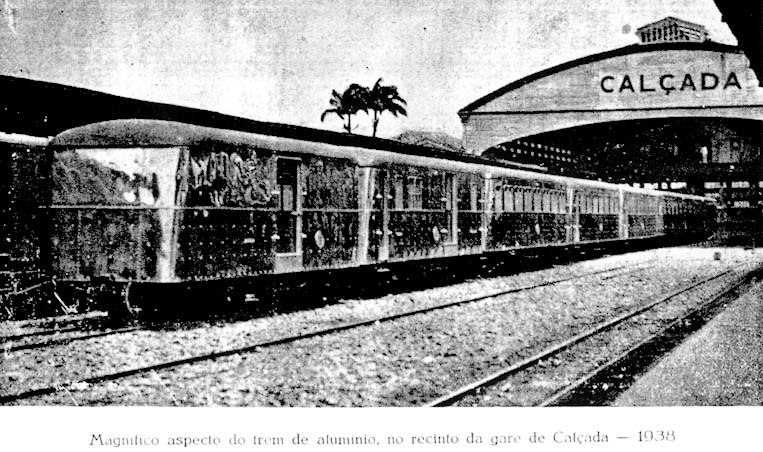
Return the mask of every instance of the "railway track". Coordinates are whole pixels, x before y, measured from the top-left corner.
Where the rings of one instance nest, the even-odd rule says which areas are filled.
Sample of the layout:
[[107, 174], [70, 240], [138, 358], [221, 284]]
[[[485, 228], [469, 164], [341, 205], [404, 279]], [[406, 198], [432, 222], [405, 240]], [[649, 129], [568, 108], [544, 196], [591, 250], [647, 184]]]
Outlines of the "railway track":
[[[10, 353], [25, 350], [37, 349], [54, 346], [68, 344], [73, 342], [86, 340], [137, 331], [141, 330], [141, 327], [126, 327], [124, 328], [112, 329], [104, 331], [97, 331], [88, 333], [41, 341], [36, 341], [27, 343], [15, 344], [10, 340], [0, 343], [0, 348], [6, 353]], [[83, 331], [80, 328], [74, 327], [54, 331], [48, 331], [36, 333], [30, 333], [25, 335], [21, 335], [20, 338], [25, 339], [31, 336], [45, 336], [57, 334], [63, 334]]]
[[120, 328], [103, 327], [108, 321], [108, 314], [103, 312], [92, 312], [82, 315], [67, 315], [55, 318], [50, 318], [28, 321], [15, 325], [18, 333], [0, 336], [0, 350], [6, 353], [42, 348], [66, 344], [73, 342], [136, 331], [142, 328], [133, 326]]
[[[533, 369], [541, 369], [544, 373], [549, 364], [553, 366], [555, 358], [580, 344], [612, 329], [625, 322], [680, 296], [734, 272], [744, 265], [740, 265], [733, 268], [683, 287], [645, 303], [618, 316], [600, 323], [578, 334], [517, 362], [512, 363], [503, 368], [480, 379], [462, 386], [436, 399], [427, 402], [424, 406], [433, 407], [452, 406], [467, 398], [472, 398], [470, 405], [479, 405], [479, 397], [491, 391], [505, 391], [510, 385], [498, 389], [496, 385], [522, 373], [524, 381], [533, 381]], [[594, 382], [602, 379], [602, 375], [618, 372], [620, 377], [625, 370], [622, 365], [630, 357], [643, 354], [643, 348], [651, 347], [669, 332], [683, 325], [690, 319], [718, 304], [718, 302], [762, 272], [763, 266], [743, 275], [730, 285], [724, 287], [699, 306], [690, 310], [640, 341], [614, 356], [591, 371], [569, 383], [556, 388], [551, 394], [535, 401], [532, 406], [548, 406], [564, 404], [579, 399], [586, 388], [590, 392]]]
[[[101, 325], [107, 318], [108, 314], [97, 312], [81, 316], [64, 316], [60, 319], [56, 318], [42, 319], [24, 322], [20, 327], [34, 327], [39, 328], [31, 332], [0, 336], [0, 349], [6, 353], [35, 349], [67, 344], [69, 343], [137, 331], [143, 328], [136, 326], [103, 329]], [[497, 296], [563, 282], [582, 277], [604, 273], [613, 273], [602, 279], [606, 280], [645, 269], [650, 262], [644, 262], [634, 266], [621, 266], [548, 282], [495, 294], [490, 296]], [[64, 335], [81, 331], [84, 334], [53, 338], [49, 340], [26, 342], [27, 340], [39, 337]], [[53, 324], [53, 327], [41, 327], [46, 323]], [[459, 303], [443, 305], [443, 308], [459, 304]], [[60, 326], [75, 324], [76, 326]], [[471, 302], [467, 300], [463, 303]]]
[[[372, 325], [477, 302], [511, 294], [582, 279], [587, 277], [604, 275], [608, 273], [610, 277], [625, 275], [648, 268], [651, 261], [630, 265], [624, 265], [555, 279], [495, 292], [477, 297], [473, 297], [428, 307], [325, 328], [310, 332], [252, 344], [241, 347], [227, 349], [130, 369], [118, 371], [72, 381], [68, 381], [53, 385], [12, 394], [0, 395], [0, 404], [6, 404], [51, 394], [73, 388], [80, 388], [137, 375], [218, 359], [230, 356], [251, 353], [262, 349], [341, 332]], [[87, 337], [83, 336], [81, 340], [98, 337], [97, 333]], [[127, 330], [115, 330], [107, 334], [116, 334]], [[39, 347], [46, 346], [40, 343]], [[107, 333], [101, 333], [101, 337]]]

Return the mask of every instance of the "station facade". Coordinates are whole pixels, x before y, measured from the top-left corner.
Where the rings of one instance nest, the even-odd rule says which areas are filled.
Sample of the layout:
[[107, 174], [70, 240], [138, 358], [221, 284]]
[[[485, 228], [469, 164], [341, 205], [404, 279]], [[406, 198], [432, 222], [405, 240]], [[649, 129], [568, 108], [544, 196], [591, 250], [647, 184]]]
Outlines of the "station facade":
[[717, 197], [723, 207], [744, 215], [760, 210], [760, 191], [763, 186], [763, 163], [760, 152], [763, 120], [763, 90], [742, 49], [711, 41], [704, 26], [669, 17], [636, 30], [640, 43], [585, 57], [544, 70], [511, 83], [471, 103], [459, 112], [464, 127], [463, 146], [471, 153], [501, 159], [544, 165], [550, 172]]

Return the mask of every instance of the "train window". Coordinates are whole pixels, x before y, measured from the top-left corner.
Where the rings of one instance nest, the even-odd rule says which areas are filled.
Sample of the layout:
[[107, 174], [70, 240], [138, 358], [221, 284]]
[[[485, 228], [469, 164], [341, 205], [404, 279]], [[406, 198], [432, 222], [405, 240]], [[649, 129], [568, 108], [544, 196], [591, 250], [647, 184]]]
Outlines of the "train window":
[[445, 209], [449, 211], [453, 210], [454, 199], [453, 198], [453, 190], [454, 176], [451, 174], [445, 174], [444, 194], [445, 204]]
[[459, 177], [458, 190], [458, 211], [469, 211], [474, 210], [472, 207], [472, 195], [473, 187], [472, 189], [473, 182], [472, 177], [466, 175]]
[[532, 194], [529, 190], [525, 189], [524, 191], [523, 189], [523, 210], [524, 212], [528, 212], [532, 211]]
[[447, 179], [446, 174], [437, 171], [433, 171], [420, 177], [422, 184], [422, 195], [421, 208], [427, 210], [445, 210], [447, 201], [446, 190]]
[[504, 205], [505, 211], [512, 212], [516, 211], [515, 206], [515, 194], [511, 186], [506, 186], [504, 192]]
[[406, 202], [405, 208], [410, 209], [423, 209], [423, 179], [418, 176], [408, 176], [407, 180], [408, 196]]
[[403, 176], [399, 175], [395, 175], [393, 179], [390, 189], [391, 190], [390, 199], [390, 208], [395, 209], [402, 209], [404, 204], [403, 202], [404, 196], [404, 189]]
[[493, 212], [500, 213], [504, 211], [504, 205], [503, 188], [499, 183], [494, 187], [493, 196]]
[[561, 196], [560, 194], [560, 212], [563, 213], [567, 213], [568, 207], [571, 211], [572, 207], [572, 206], [567, 204], [570, 204], [574, 202], [574, 199], [567, 199], [567, 198], [566, 194], [562, 194]]
[[568, 201], [566, 193], [560, 193], [559, 198], [559, 212], [562, 213], [567, 213], [568, 205], [567, 205], [569, 201]]
[[532, 196], [533, 204], [532, 211], [536, 212], [541, 211], [542, 205], [542, 195], [539, 191], [535, 190], [532, 191]]
[[56, 152], [52, 163], [53, 191], [53, 204], [76, 205], [88, 204], [103, 205], [126, 205], [162, 207], [175, 205], [176, 173], [180, 152], [178, 148], [160, 149], [142, 148], [117, 150], [109, 149], [86, 148]]
[[523, 211], [524, 197], [523, 191], [520, 189], [516, 189], [514, 192], [515, 203], [514, 203], [516, 212], [521, 212]]
[[[349, 161], [318, 158], [307, 160], [302, 168], [303, 191], [302, 202], [303, 208], [310, 209], [323, 209], [328, 208], [353, 209], [357, 208], [358, 179], [359, 175], [356, 166]], [[375, 186], [380, 185], [376, 182]]]
[[567, 201], [566, 194], [559, 194], [558, 197], [558, 212], [561, 213], [566, 213], [567, 207]]
[[550, 198], [550, 212], [553, 213], [558, 213], [559, 211], [559, 197], [557, 193], [551, 193]]

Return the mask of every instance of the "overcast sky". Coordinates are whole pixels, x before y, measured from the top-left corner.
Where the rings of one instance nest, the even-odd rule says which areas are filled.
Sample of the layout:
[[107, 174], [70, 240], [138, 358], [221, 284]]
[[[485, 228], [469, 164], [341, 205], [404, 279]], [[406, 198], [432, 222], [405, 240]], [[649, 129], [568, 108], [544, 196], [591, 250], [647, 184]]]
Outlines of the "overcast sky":
[[[388, 137], [409, 129], [440, 131], [461, 137], [461, 124], [456, 112], [472, 101], [520, 77], [574, 58], [636, 43], [635, 28], [670, 15], [705, 25], [715, 41], [737, 44], [711, 0], [404, 0], [271, 1], [267, 0], [118, 0], [0, 0], [3, 15], [0, 22], [0, 73], [79, 86], [131, 97], [213, 110], [254, 119], [341, 131], [341, 121], [335, 116], [319, 122], [333, 89], [342, 90], [352, 81], [371, 86], [379, 77], [396, 86], [408, 103], [408, 118], [383, 117], [378, 135]], [[370, 133], [369, 119], [361, 112], [356, 133]]]

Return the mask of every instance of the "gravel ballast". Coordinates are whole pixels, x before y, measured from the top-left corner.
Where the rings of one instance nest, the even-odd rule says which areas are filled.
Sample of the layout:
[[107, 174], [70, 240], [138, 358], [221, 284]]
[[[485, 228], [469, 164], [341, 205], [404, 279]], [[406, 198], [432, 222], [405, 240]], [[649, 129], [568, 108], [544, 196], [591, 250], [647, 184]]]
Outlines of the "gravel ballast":
[[37, 350], [6, 353], [3, 357], [0, 389], [5, 395], [52, 384], [62, 384], [100, 374], [256, 343], [325, 327], [438, 304], [621, 265], [648, 263], [630, 273], [594, 276], [411, 317], [234, 356], [131, 377], [93, 386], [83, 385], [68, 387], [53, 395], [20, 402], [24, 404], [57, 404], [309, 406], [406, 406], [423, 403], [452, 388], [493, 371], [510, 361], [519, 359], [653, 297], [742, 263], [757, 264], [763, 261], [762, 253], [738, 249], [722, 249], [722, 261], [713, 260], [714, 248], [672, 248], [609, 257], [556, 268], [369, 300], [346, 300], [340, 304], [313, 310], [226, 324], [213, 325], [201, 323], [178, 330], [139, 331]]

